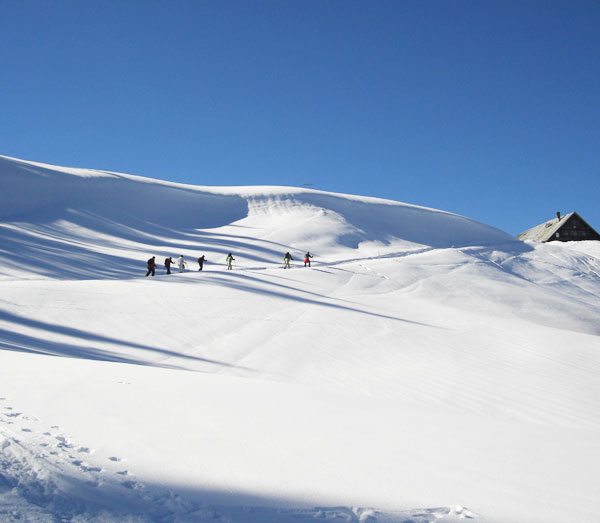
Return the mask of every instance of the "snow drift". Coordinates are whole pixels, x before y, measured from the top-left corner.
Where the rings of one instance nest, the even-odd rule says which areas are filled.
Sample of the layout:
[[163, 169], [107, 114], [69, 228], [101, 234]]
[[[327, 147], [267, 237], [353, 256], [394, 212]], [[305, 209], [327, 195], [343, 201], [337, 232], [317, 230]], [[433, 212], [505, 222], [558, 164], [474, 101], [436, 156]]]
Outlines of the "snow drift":
[[[0, 156], [0, 518], [39, 521], [269, 521], [310, 520], [434, 522], [470, 519], [493, 522], [596, 521], [600, 463], [600, 249], [595, 241], [576, 244], [525, 244], [494, 228], [451, 213], [386, 200], [282, 187], [194, 187], [116, 173], [55, 167]], [[146, 258], [185, 254], [188, 272], [144, 278]], [[284, 252], [294, 255], [293, 270], [281, 269]], [[301, 258], [308, 249], [314, 254], [313, 267], [304, 269]], [[223, 270], [228, 251], [237, 258], [233, 271]], [[201, 253], [209, 260], [201, 273], [193, 261]]]

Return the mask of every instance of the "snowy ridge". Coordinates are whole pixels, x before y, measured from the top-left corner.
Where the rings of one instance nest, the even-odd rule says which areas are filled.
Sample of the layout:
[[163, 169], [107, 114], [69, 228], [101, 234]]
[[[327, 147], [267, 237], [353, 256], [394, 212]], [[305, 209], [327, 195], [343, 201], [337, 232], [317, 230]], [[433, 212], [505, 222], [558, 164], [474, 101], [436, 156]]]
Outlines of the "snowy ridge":
[[356, 249], [383, 254], [414, 244], [438, 247], [509, 242], [516, 240], [498, 230], [454, 214], [381, 199], [336, 194], [304, 189], [268, 187], [225, 188], [193, 187], [127, 175], [79, 169], [60, 168], [0, 157], [0, 220], [5, 250], [1, 255], [0, 279], [47, 278], [120, 278], [137, 276], [144, 261], [153, 253], [161, 260], [175, 252], [195, 259], [201, 249], [213, 263], [223, 260], [227, 252], [236, 251], [248, 260], [265, 264], [277, 264], [285, 251], [291, 249], [299, 257], [309, 248], [324, 259], [354, 256]]
[[[0, 157], [0, 408], [0, 520], [55, 521], [286, 521], [297, 520], [446, 522], [470, 519], [497, 523], [597, 521], [596, 493], [600, 487], [600, 249], [597, 242], [525, 244], [494, 228], [451, 213], [385, 200], [293, 188], [263, 187], [193, 187], [117, 173], [64, 168]], [[166, 275], [161, 260], [184, 254], [188, 271]], [[157, 276], [145, 278], [146, 260], [154, 254], [159, 262]], [[285, 251], [293, 253], [292, 271], [281, 269]], [[225, 270], [224, 257], [230, 251], [236, 258], [232, 272]], [[193, 260], [202, 253], [208, 260], [201, 273]], [[303, 255], [309, 249], [314, 256], [311, 268], [304, 268]]]

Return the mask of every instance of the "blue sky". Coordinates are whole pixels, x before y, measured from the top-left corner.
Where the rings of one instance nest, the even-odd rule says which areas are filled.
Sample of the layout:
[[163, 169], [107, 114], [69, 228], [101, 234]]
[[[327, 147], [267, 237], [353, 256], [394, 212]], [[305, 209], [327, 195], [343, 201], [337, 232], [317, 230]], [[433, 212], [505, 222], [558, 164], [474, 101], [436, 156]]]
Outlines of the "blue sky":
[[316, 189], [381, 197], [457, 212], [514, 234], [553, 217], [556, 211], [575, 211], [600, 231], [600, 3], [595, 1], [252, 1], [195, 1], [109, 0], [104, 2], [0, 0], [0, 154], [61, 165], [104, 169], [199, 185], [301, 185], [309, 180]]

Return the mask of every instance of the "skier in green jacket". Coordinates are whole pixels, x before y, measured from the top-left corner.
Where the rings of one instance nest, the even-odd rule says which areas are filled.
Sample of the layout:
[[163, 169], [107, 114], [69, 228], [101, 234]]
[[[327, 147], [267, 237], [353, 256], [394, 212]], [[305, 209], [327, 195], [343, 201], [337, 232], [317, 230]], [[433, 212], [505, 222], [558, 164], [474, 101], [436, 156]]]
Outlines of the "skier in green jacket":
[[232, 253], [229, 253], [227, 256], [226, 260], [227, 264], [227, 270], [232, 270], [232, 261], [236, 260], [233, 258]]
[[284, 256], [284, 269], [287, 268], [291, 268], [290, 265], [290, 261], [293, 260], [293, 259], [290, 253], [289, 252], [285, 252], [287, 253]]

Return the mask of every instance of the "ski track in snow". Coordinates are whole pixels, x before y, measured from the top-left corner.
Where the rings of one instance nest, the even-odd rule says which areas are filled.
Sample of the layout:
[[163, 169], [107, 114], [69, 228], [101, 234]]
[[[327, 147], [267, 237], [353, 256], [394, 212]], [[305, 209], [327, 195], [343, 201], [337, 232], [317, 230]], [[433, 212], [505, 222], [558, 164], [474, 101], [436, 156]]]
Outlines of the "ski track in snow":
[[133, 523], [158, 522], [191, 522], [212, 521], [237, 523], [279, 523], [316, 520], [355, 523], [425, 523], [470, 520], [484, 521], [475, 514], [462, 506], [443, 507], [393, 512], [361, 507], [276, 508], [240, 505], [214, 506], [187, 500], [175, 491], [150, 487], [134, 479], [135, 475], [121, 465], [123, 458], [113, 456], [98, 458], [94, 449], [76, 443], [57, 425], [48, 426], [41, 420], [13, 407], [8, 398], [0, 398], [0, 522], [51, 523], [69, 521], [75, 523], [105, 523], [126, 521]]
[[[126, 469], [117, 470], [109, 464], [103, 465], [95, 459], [93, 449], [76, 443], [57, 425], [47, 426], [38, 418], [26, 415], [3, 400], [0, 404], [0, 478], [3, 492], [0, 496], [0, 515], [11, 521], [37, 521], [56, 520], [87, 520], [103, 511], [98, 492], [103, 489], [128, 488], [144, 488], [131, 479], [121, 479], [131, 475]], [[110, 461], [122, 461], [114, 457]], [[115, 518], [126, 514], [115, 514]]]
[[[289, 521], [320, 519], [335, 521], [398, 521], [419, 523], [479, 518], [465, 509], [447, 508], [407, 511], [394, 513], [368, 508], [337, 507], [331, 508], [300, 509], [205, 505], [184, 499], [174, 490], [161, 491], [135, 480], [132, 471], [114, 468], [123, 458], [113, 455], [105, 456], [100, 460], [91, 447], [82, 442], [75, 442], [53, 425], [42, 428], [40, 421], [7, 403], [1, 410], [0, 422], [2, 467], [0, 486], [0, 521], [4, 514], [8, 522], [27, 517], [29, 521], [59, 521], [79, 517], [81, 521], [121, 521], [125, 516], [135, 521]], [[323, 264], [317, 267], [340, 273], [342, 277], [317, 299], [325, 303], [351, 304], [355, 290], [363, 276], [368, 275], [391, 287], [388, 292], [406, 291], [438, 278], [440, 273], [432, 273], [406, 287], [390, 276], [389, 266], [379, 266], [382, 261], [394, 263], [412, 258], [418, 265], [426, 260], [415, 260], [422, 255], [435, 262], [444, 252], [439, 249], [425, 249], [404, 255], [377, 256], [353, 259], [330, 265]], [[260, 321], [281, 326], [269, 341], [275, 345], [299, 329], [315, 323], [307, 304], [299, 302], [284, 309], [275, 309]], [[462, 401], [462, 407], [477, 412], [493, 401], [499, 409], [509, 411], [514, 408], [511, 400], [495, 397], [485, 390], [476, 399], [456, 389], [453, 399]], [[434, 373], [433, 378], [421, 377], [423, 389], [414, 394], [416, 403], [445, 405], [444, 401], [435, 397], [442, 390]], [[243, 375], [241, 364], [246, 363], [250, 370], [263, 351], [270, 358], [262, 330], [263, 343], [227, 362]], [[224, 278], [235, 279], [234, 274], [207, 272], [203, 274], [185, 273], [179, 284], [187, 286], [200, 278], [217, 277], [216, 285]], [[373, 389], [360, 383], [366, 376], [360, 376], [359, 382], [341, 373], [337, 378], [332, 374], [328, 378], [347, 387], [373, 394]], [[476, 254], [464, 253], [477, 259], [472, 263], [503, 272], [503, 265], [484, 258], [478, 250]], [[537, 409], [522, 405], [517, 415], [539, 422]], [[246, 325], [252, 316], [229, 313], [226, 321], [239, 321]], [[188, 322], [193, 316], [178, 310], [173, 315], [177, 322]], [[466, 265], [450, 263], [446, 270], [449, 275], [465, 269]], [[117, 509], [106, 508], [103, 502], [105, 495], [111, 504], [120, 499]], [[159, 308], [162, 301], [148, 294], [153, 307]], [[154, 360], [154, 364], [166, 364], [174, 355]], [[305, 286], [294, 291], [301, 295], [312, 296]], [[277, 271], [265, 271], [265, 278], [279, 277]], [[75, 309], [65, 300], [63, 311], [67, 313]], [[581, 424], [586, 417], [573, 415], [575, 424]], [[296, 275], [296, 271], [285, 271], [286, 281]], [[556, 418], [566, 420], [572, 414], [566, 411]], [[218, 319], [220, 315], [202, 314], [203, 318]], [[143, 281], [144, 286], [153, 286], [153, 281]], [[238, 269], [250, 275], [253, 269]], [[274, 372], [273, 379], [283, 379]], [[463, 249], [455, 249], [456, 254], [461, 254]], [[219, 372], [228, 372], [224, 365]], [[94, 491], [102, 491], [100, 498]], [[131, 509], [122, 508], [133, 505]]]

